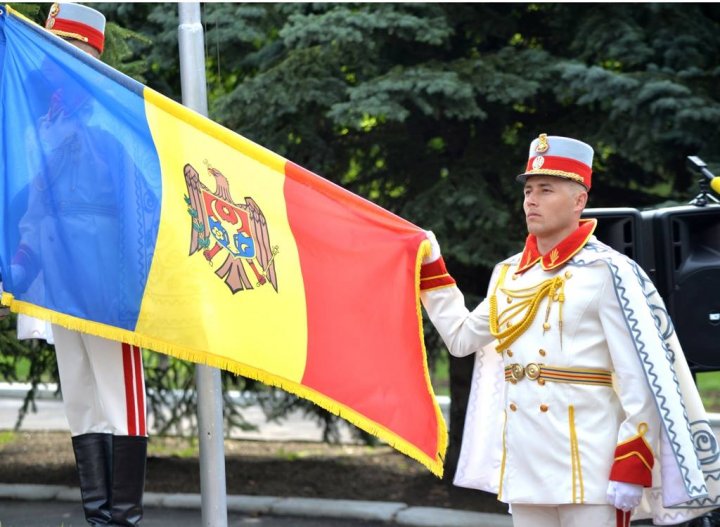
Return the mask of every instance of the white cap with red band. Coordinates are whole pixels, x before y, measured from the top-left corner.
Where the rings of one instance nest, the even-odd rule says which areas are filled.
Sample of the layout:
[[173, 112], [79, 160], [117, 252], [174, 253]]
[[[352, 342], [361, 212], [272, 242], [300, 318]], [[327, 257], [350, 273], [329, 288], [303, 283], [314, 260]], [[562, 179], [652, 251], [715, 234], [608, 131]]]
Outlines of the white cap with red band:
[[66, 38], [72, 38], [87, 43], [102, 53], [104, 46], [104, 34], [106, 21], [104, 15], [95, 9], [80, 4], [68, 3], [54, 3], [51, 8], [45, 25], [46, 29], [59, 36]]
[[565, 178], [575, 181], [585, 186], [589, 190], [591, 186], [592, 162], [594, 153], [592, 147], [585, 143], [575, 139], [558, 136], [548, 136], [543, 133], [530, 144], [529, 157], [525, 172], [516, 177], [518, 181], [524, 182], [528, 176], [537, 175], [547, 175]]

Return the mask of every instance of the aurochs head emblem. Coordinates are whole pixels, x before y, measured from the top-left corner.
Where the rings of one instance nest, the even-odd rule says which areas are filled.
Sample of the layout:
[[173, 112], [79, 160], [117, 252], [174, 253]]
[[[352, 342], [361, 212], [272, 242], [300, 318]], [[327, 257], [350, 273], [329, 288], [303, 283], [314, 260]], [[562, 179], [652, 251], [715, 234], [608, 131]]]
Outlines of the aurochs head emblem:
[[[215, 178], [217, 189], [213, 192], [201, 182], [198, 172], [189, 163], [183, 168], [188, 192], [185, 199], [192, 222], [189, 257], [201, 250], [206, 260], [213, 266], [215, 258], [222, 263], [214, 274], [223, 279], [233, 294], [241, 290], [251, 289], [270, 283], [277, 293], [278, 286], [274, 259], [279, 252], [279, 246], [271, 246], [266, 219], [257, 203], [250, 197], [245, 197], [245, 203], [235, 203], [230, 194], [229, 181], [219, 170], [208, 165], [208, 173]], [[248, 277], [247, 267], [251, 273]]]

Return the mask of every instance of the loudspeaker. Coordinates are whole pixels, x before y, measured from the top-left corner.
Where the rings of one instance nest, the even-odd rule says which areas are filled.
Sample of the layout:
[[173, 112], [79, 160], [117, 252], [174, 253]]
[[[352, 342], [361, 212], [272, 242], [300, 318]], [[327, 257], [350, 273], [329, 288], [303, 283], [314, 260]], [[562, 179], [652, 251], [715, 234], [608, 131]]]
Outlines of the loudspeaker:
[[654, 280], [659, 292], [665, 301], [687, 359], [693, 369], [720, 370], [720, 205], [709, 205], [704, 207], [690, 206], [673, 207], [644, 212], [642, 217], [650, 224], [653, 239], [656, 273]]
[[636, 262], [653, 278], [651, 274], [654, 270], [652, 264], [652, 253], [648, 246], [641, 212], [633, 208], [588, 208], [582, 214], [582, 218], [596, 218], [598, 222], [594, 235], [601, 241], [619, 252], [628, 256]]

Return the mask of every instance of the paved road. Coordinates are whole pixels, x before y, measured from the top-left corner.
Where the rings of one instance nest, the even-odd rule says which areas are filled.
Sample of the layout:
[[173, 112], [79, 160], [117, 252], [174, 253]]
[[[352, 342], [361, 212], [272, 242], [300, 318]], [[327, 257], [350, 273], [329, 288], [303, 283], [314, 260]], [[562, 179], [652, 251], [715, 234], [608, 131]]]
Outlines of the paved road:
[[[0, 527], [87, 527], [80, 505], [76, 503], [54, 501], [39, 502], [0, 500]], [[343, 519], [303, 518], [288, 516], [257, 516], [230, 512], [228, 516], [228, 527], [388, 527], [384, 522]], [[200, 510], [158, 508], [147, 508], [142, 523], [143, 527], [199, 527], [203, 524]]]

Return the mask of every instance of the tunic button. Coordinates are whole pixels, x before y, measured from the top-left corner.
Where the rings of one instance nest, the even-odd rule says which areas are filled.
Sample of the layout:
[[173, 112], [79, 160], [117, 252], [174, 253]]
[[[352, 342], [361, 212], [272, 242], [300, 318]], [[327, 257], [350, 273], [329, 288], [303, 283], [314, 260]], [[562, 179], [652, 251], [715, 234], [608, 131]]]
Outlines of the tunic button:
[[546, 381], [545, 380], [541, 378], [542, 379], [538, 379], [537, 382], [540, 385], [545, 385]]
[[546, 322], [547, 323], [543, 323], [543, 329], [545, 330], [549, 330], [551, 326], [550, 325], [550, 324]]
[[516, 404], [512, 403], [509, 406], [512, 411], [514, 412], [518, 409], [517, 408]]
[[517, 274], [513, 274], [511, 278], [513, 279], [511, 280], [515, 280], [519, 277], [518, 276]]
[[514, 356], [513, 355], [513, 352], [512, 351], [508, 349], [507, 351], [507, 355], [510, 357]]
[[539, 352], [540, 355], [542, 356], [546, 356], [546, 351], [544, 349], [540, 349]]
[[572, 277], [572, 273], [570, 271], [566, 271], [565, 274], [565, 278], [569, 279], [570, 278]]
[[507, 302], [508, 304], [512, 303], [512, 299], [511, 297], [507, 297]]
[[540, 407], [541, 412], [547, 412], [548, 410], [548, 406], [545, 404], [541, 404]]

